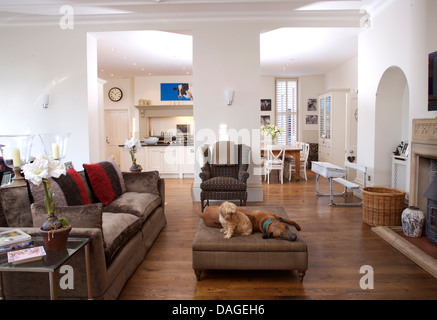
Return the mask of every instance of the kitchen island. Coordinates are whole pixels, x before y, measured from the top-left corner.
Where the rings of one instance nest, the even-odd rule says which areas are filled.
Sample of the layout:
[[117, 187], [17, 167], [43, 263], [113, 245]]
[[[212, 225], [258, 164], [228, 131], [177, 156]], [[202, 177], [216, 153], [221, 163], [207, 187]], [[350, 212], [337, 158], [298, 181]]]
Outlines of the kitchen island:
[[[160, 172], [160, 176], [164, 178], [181, 178], [188, 177], [192, 178], [194, 175], [194, 169], [195, 157], [194, 146], [191, 144], [178, 144], [158, 143], [154, 145], [149, 145], [142, 143], [142, 148], [138, 149], [136, 153], [136, 160], [137, 164], [141, 165], [144, 171], [151, 171], [155, 170]], [[124, 148], [124, 145], [119, 145], [120, 149], [120, 166], [122, 171], [129, 171], [132, 164], [131, 155], [130, 157], [129, 149]]]

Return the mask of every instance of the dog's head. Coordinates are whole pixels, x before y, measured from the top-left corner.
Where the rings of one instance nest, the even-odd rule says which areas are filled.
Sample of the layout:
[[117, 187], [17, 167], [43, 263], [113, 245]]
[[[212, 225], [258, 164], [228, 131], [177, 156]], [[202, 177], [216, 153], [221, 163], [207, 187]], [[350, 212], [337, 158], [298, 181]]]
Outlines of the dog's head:
[[292, 241], [292, 242], [296, 240], [297, 236], [295, 233], [293, 233], [288, 224], [275, 220], [270, 223], [266, 232], [263, 237], [264, 238], [274, 238], [283, 240]]
[[219, 212], [222, 217], [227, 220], [230, 220], [237, 211], [237, 206], [234, 204], [229, 202], [225, 202], [221, 204], [219, 208]]

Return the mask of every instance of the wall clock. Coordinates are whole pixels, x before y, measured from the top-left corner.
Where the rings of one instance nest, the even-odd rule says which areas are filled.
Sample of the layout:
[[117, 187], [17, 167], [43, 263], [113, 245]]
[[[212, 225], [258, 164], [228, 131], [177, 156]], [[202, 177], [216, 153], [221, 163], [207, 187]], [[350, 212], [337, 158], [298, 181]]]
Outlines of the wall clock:
[[121, 100], [123, 95], [123, 94], [120, 88], [114, 87], [109, 90], [108, 95], [111, 101], [117, 102]]

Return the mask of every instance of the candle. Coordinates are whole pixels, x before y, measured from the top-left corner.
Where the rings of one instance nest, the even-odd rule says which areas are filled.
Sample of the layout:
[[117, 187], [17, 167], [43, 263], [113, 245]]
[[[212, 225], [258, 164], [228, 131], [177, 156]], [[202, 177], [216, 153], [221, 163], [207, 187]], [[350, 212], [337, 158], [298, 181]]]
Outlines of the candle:
[[22, 164], [21, 159], [20, 150], [17, 148], [12, 150], [12, 154], [13, 166], [16, 167], [21, 167]]
[[52, 153], [53, 159], [57, 160], [58, 158], [59, 160], [59, 147], [57, 143], [52, 143]]

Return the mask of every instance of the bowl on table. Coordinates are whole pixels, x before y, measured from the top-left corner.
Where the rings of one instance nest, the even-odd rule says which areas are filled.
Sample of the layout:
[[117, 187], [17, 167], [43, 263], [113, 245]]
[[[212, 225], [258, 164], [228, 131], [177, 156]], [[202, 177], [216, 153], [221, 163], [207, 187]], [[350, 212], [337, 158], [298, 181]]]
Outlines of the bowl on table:
[[156, 137], [151, 137], [149, 138], [145, 138], [144, 141], [147, 145], [153, 145], [157, 144], [158, 140], [160, 139]]

